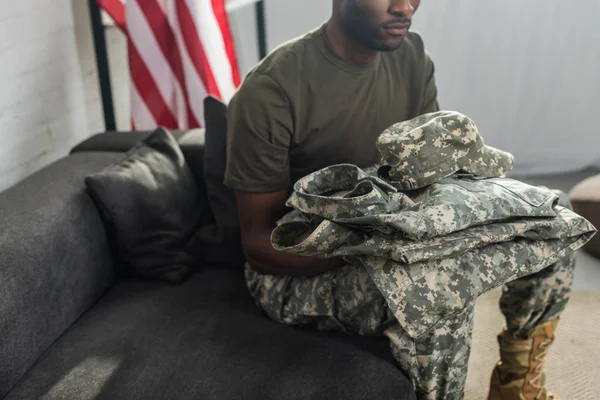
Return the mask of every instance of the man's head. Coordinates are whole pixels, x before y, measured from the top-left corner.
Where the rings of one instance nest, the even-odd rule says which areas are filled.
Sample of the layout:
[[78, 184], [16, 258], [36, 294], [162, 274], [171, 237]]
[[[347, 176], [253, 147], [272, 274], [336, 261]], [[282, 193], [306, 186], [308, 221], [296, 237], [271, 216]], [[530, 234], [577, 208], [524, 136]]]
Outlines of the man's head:
[[354, 40], [373, 50], [380, 51], [391, 51], [397, 49], [401, 44], [410, 26], [413, 15], [422, 0], [334, 0], [334, 16], [338, 18], [344, 33]]

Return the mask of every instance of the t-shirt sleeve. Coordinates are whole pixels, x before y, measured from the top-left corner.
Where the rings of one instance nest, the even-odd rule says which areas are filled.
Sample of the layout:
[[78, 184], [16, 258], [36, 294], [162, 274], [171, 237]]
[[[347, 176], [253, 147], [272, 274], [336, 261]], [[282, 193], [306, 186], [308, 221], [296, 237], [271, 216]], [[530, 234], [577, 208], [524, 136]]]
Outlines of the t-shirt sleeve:
[[227, 154], [224, 184], [233, 190], [252, 192], [271, 192], [287, 190], [290, 184], [289, 169], [289, 151], [293, 126], [293, 119], [289, 100], [279, 84], [267, 75], [255, 73], [248, 77], [228, 104], [227, 127]]
[[425, 51], [425, 56], [424, 60], [425, 66], [424, 70], [425, 72], [425, 80], [423, 98], [422, 106], [420, 112], [422, 114], [439, 111], [440, 107], [439, 106], [437, 95], [438, 95], [435, 77], [435, 68], [434, 63], [432, 59], [427, 51]]

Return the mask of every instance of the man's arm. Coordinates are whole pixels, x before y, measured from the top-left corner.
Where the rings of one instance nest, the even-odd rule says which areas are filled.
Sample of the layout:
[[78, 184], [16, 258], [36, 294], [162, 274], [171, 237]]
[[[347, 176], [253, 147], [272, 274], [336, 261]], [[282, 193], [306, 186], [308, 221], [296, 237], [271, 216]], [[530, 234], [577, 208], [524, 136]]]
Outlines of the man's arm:
[[300, 256], [275, 250], [271, 244], [270, 237], [278, 219], [287, 211], [285, 205], [290, 184], [289, 153], [294, 127], [291, 102], [279, 83], [268, 76], [260, 73], [254, 73], [249, 76], [228, 105], [228, 130], [227, 165], [224, 182], [236, 193], [242, 243], [246, 259], [252, 267], [260, 273], [278, 275], [311, 275], [320, 273], [343, 264], [342, 259], [330, 259], [326, 260]]
[[243, 248], [248, 262], [259, 273], [274, 275], [286, 275], [305, 276], [318, 274], [342, 265], [344, 261], [340, 258], [319, 259], [310, 257], [301, 256], [275, 250], [270, 241], [271, 232], [275, 228], [277, 220], [283, 216], [286, 212], [285, 202], [288, 195], [287, 191], [267, 193], [252, 193], [236, 192]]

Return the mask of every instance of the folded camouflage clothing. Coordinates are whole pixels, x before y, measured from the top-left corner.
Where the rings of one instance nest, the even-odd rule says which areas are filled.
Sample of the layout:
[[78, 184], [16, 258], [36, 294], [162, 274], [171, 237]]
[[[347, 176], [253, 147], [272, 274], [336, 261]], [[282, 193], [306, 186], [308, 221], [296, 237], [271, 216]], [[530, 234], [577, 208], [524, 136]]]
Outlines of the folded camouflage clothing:
[[348, 262], [365, 266], [402, 327], [413, 337], [422, 334], [441, 319], [458, 312], [481, 294], [515, 279], [537, 272], [575, 251], [591, 239], [596, 230], [587, 220], [559, 204], [558, 192], [503, 177], [512, 168], [514, 161], [511, 155], [483, 144], [474, 123], [462, 114], [445, 111], [429, 114], [392, 126], [383, 133], [376, 143], [383, 158], [378, 168], [363, 170], [352, 164], [333, 165], [306, 176], [297, 182], [287, 204], [295, 209], [280, 220], [271, 237], [273, 246], [278, 250], [318, 257], [344, 256]]

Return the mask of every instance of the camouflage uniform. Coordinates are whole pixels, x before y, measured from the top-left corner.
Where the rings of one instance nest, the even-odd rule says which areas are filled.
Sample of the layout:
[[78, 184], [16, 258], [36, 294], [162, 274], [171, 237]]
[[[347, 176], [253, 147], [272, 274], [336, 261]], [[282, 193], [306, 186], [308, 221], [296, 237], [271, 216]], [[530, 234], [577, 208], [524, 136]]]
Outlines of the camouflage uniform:
[[501, 305], [510, 333], [525, 334], [536, 325], [558, 317], [568, 301], [574, 266], [574, 251], [587, 242], [596, 231], [588, 221], [572, 212], [566, 204], [559, 204], [559, 193], [501, 177], [513, 167], [513, 156], [483, 144], [475, 125], [467, 116], [443, 110], [392, 126], [379, 137], [377, 145], [382, 157], [381, 167], [365, 171], [351, 164], [334, 165], [298, 180], [286, 205], [295, 209], [280, 220], [271, 237], [273, 245], [278, 250], [317, 257], [343, 256], [349, 265], [309, 277], [260, 275], [247, 264], [246, 275], [248, 286], [258, 305], [270, 318], [287, 324], [364, 335], [386, 335], [390, 340], [392, 352], [417, 389], [419, 399], [459, 399], [463, 393], [468, 363], [475, 299], [484, 292], [503, 286]]

